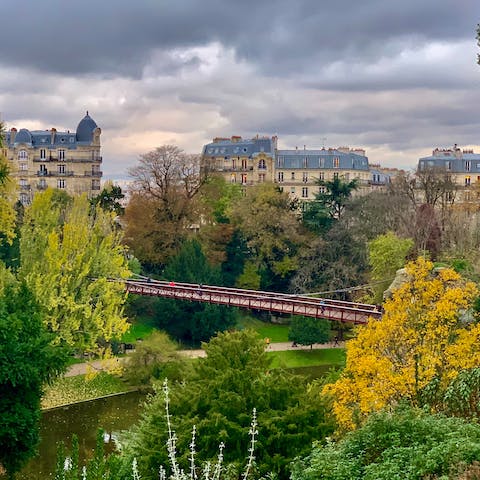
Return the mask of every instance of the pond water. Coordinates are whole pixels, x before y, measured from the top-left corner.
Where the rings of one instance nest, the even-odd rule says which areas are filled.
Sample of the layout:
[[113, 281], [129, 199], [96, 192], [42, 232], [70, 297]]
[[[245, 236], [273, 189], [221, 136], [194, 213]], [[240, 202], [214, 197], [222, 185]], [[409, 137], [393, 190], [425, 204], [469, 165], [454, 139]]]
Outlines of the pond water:
[[[105, 432], [105, 451], [111, 451], [114, 447], [112, 436], [120, 431], [128, 429], [140, 418], [143, 403], [147, 394], [139, 392], [131, 392], [126, 394], [113, 396], [54, 409], [43, 412], [40, 429], [41, 442], [39, 448], [39, 453], [17, 477], [21, 480], [32, 480], [53, 478], [58, 443], [63, 441], [66, 446], [70, 448], [72, 434], [76, 434], [79, 440], [80, 458], [81, 462], [86, 457], [90, 458], [95, 447], [97, 431], [101, 427]], [[304, 375], [309, 379], [319, 378], [331, 369], [330, 364], [321, 366], [294, 368], [292, 372]]]
[[69, 449], [72, 434], [76, 434], [79, 440], [80, 458], [90, 457], [95, 447], [97, 432], [100, 427], [105, 431], [105, 450], [110, 451], [114, 448], [112, 434], [130, 428], [139, 418], [147, 394], [138, 392], [131, 392], [126, 394], [118, 395], [58, 408], [43, 412], [40, 429], [41, 440], [38, 456], [30, 461], [24, 470], [18, 475], [18, 479], [25, 480], [33, 480], [53, 478], [56, 459], [57, 444], [62, 440]]

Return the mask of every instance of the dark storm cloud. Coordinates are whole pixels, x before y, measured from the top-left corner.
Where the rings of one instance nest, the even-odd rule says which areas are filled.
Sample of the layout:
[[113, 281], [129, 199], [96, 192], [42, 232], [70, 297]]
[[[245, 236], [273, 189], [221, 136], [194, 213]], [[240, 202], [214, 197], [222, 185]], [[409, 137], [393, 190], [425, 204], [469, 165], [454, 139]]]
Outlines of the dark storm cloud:
[[[4, 13], [0, 35], [1, 44], [0, 63], [59, 73], [141, 76], [154, 51], [202, 45], [217, 41], [235, 51], [238, 57], [258, 66], [261, 71], [277, 76], [300, 76], [306, 71], [315, 71], [338, 58], [367, 63], [383, 56], [393, 56], [399, 53], [407, 40], [419, 46], [431, 40], [448, 41], [473, 38], [480, 11], [477, 0], [405, 0], [401, 2], [390, 0], [261, 0], [178, 0], [174, 1], [146, 0], [85, 0], [79, 2], [23, 0], [12, 4]], [[164, 74], [175, 74], [179, 64], [165, 62]]]

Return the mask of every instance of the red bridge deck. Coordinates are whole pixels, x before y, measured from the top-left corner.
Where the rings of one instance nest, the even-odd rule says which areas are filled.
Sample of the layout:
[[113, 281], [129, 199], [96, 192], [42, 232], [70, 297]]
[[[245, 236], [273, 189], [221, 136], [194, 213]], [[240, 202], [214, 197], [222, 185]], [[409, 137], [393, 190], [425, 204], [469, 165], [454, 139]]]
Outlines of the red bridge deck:
[[369, 317], [380, 318], [381, 314], [374, 305], [295, 295], [204, 285], [200, 287], [198, 284], [178, 283], [172, 284], [164, 281], [128, 279], [124, 283], [128, 292], [141, 295], [162, 297], [232, 306], [249, 309], [260, 310], [295, 315], [300, 315], [343, 322], [351, 322], [357, 324], [366, 324]]

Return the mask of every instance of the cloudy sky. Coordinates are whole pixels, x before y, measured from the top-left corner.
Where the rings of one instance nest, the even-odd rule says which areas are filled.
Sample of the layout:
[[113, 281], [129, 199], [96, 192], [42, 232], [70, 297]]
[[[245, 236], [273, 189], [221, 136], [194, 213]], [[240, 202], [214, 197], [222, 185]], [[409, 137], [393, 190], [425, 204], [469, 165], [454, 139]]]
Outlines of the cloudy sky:
[[0, 35], [0, 113], [7, 127], [74, 129], [87, 110], [102, 129], [104, 172], [112, 178], [121, 178], [141, 154], [165, 143], [177, 144], [191, 154], [197, 152], [215, 136], [278, 135], [280, 148], [316, 148], [346, 145], [365, 148], [371, 162], [410, 169], [420, 156], [429, 155], [434, 147], [448, 147], [455, 144], [480, 151], [480, 68], [477, 64], [476, 26], [480, 21], [480, 0], [84, 0], [77, 2], [54, 0], [19, 0], [5, 8]]

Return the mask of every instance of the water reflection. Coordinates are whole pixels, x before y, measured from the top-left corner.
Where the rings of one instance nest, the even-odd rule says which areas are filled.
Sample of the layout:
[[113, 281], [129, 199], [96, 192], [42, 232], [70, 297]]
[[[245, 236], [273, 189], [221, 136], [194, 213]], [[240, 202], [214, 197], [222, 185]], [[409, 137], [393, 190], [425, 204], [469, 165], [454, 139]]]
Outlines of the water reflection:
[[44, 412], [42, 416], [40, 431], [41, 439], [38, 456], [31, 461], [17, 478], [24, 480], [32, 480], [53, 478], [53, 472], [55, 467], [57, 442], [63, 441], [70, 448], [72, 435], [76, 434], [79, 440], [80, 460], [90, 457], [95, 447], [97, 431], [100, 427], [104, 430], [105, 450], [110, 452], [114, 447], [114, 438], [115, 432], [127, 429], [135, 423], [139, 417], [145, 397], [144, 393], [132, 392], [127, 394], [81, 403]]

